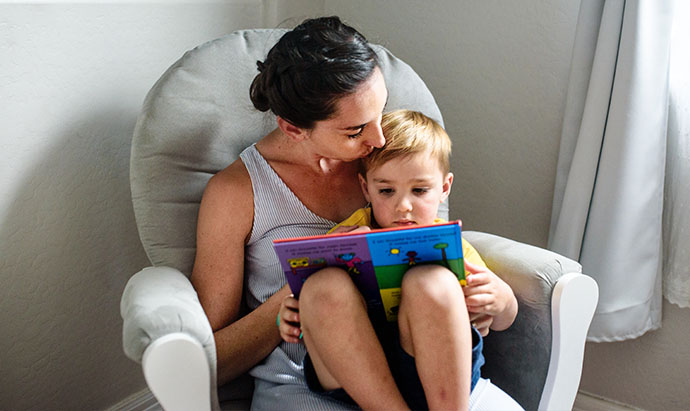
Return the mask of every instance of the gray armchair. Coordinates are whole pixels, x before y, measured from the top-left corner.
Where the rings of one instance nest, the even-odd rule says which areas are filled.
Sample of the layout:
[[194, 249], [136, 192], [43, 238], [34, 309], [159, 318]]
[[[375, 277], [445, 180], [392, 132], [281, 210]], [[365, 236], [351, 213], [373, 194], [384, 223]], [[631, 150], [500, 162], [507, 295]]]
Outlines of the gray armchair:
[[[241, 30], [204, 44], [188, 52], [164, 73], [147, 96], [133, 138], [131, 160], [131, 190], [140, 237], [152, 265], [133, 276], [126, 286], [121, 302], [124, 350], [128, 357], [142, 365], [147, 384], [165, 409], [249, 409], [253, 382], [246, 376], [218, 390], [216, 386], [216, 354], [212, 330], [189, 280], [195, 253], [195, 232], [198, 207], [206, 183], [211, 176], [235, 160], [243, 149], [275, 128], [275, 119], [271, 114], [256, 111], [249, 100], [248, 88], [256, 72], [256, 60], [262, 60], [285, 30]], [[582, 274], [578, 263], [549, 251], [480, 232], [466, 232], [465, 236], [478, 250], [491, 269], [511, 285], [519, 301], [519, 315], [508, 331], [492, 333], [486, 338], [485, 353], [487, 361], [482, 372], [527, 409], [571, 409], [579, 385], [585, 338], [597, 300], [597, 285], [591, 278]], [[375, 46], [389, 90], [388, 110], [407, 108], [418, 110], [442, 122], [440, 111], [425, 84], [410, 67], [382, 47]]]

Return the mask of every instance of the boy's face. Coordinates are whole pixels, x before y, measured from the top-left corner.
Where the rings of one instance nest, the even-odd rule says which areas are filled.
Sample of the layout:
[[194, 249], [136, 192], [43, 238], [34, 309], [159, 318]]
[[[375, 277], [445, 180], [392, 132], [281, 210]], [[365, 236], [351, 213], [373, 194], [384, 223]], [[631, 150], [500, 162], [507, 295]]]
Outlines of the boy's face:
[[441, 170], [437, 160], [432, 158], [426, 153], [419, 153], [391, 160], [367, 172], [366, 178], [360, 175], [360, 181], [363, 192], [366, 198], [371, 204], [376, 222], [383, 228], [432, 224], [437, 216], [437, 211], [440, 203], [449, 196], [453, 178], [452, 173], [444, 174]]

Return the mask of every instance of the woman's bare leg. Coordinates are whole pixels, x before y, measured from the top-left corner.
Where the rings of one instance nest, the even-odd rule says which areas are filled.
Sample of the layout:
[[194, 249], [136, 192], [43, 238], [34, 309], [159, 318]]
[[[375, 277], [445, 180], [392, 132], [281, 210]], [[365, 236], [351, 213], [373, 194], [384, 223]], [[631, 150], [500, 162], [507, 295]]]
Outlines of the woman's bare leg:
[[467, 410], [471, 386], [471, 361], [472, 339], [469, 318], [462, 290], [457, 279], [453, 273], [441, 266], [428, 265], [415, 267], [407, 272], [403, 278], [402, 297], [399, 314], [399, 323], [401, 344], [404, 350], [414, 356], [419, 376], [423, 386], [429, 409], [456, 410]]
[[361, 295], [346, 272], [336, 268], [327, 268], [309, 277], [303, 287], [299, 299], [300, 319], [305, 343], [321, 385], [327, 390], [343, 388], [362, 409], [404, 409], [408, 408], [394, 381], [382, 349], [367, 314], [365, 302]]

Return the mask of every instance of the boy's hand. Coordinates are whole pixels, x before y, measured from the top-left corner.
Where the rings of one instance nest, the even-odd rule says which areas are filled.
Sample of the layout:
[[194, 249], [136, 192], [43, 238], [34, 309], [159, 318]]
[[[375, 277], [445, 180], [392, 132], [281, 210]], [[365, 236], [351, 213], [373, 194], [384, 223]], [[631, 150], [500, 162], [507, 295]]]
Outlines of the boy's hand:
[[[487, 268], [470, 263], [466, 261], [465, 266], [468, 272], [467, 285], [463, 288], [466, 303], [472, 323], [477, 323], [477, 329], [488, 333], [488, 329], [499, 331], [508, 328], [514, 320], [517, 313], [517, 301], [510, 286]], [[487, 325], [486, 315], [492, 317], [492, 321]]]
[[289, 343], [299, 343], [301, 334], [299, 314], [299, 303], [292, 293], [283, 299], [279, 312], [279, 329], [281, 337], [283, 340]]
[[472, 313], [470, 311], [469, 315], [470, 321], [473, 327], [477, 329], [480, 335], [484, 337], [488, 335], [490, 328], [492, 325], [494, 317], [488, 314]]
[[371, 231], [371, 227], [365, 226], [354, 225], [352, 226], [340, 226], [330, 233], [328, 234], [347, 233], [366, 232]]

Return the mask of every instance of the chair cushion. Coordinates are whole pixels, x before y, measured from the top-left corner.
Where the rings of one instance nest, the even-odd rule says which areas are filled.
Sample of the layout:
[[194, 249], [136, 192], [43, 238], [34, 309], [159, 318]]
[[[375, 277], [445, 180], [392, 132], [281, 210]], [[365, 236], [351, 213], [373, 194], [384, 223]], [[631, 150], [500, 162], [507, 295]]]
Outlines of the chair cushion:
[[[135, 129], [132, 145], [130, 176], [134, 209], [141, 240], [152, 264], [173, 267], [190, 276], [195, 253], [196, 220], [200, 201], [205, 186], [210, 177], [236, 160], [243, 149], [257, 141], [276, 127], [275, 116], [255, 110], [249, 98], [249, 86], [257, 71], [255, 61], [264, 59], [269, 50], [286, 30], [279, 29], [240, 30], [189, 51], [166, 71], [148, 94]], [[374, 46], [390, 93], [386, 110], [406, 108], [420, 111], [442, 123], [441, 114], [431, 94], [419, 76], [407, 65], [381, 46]], [[441, 213], [447, 218], [447, 208]]]

